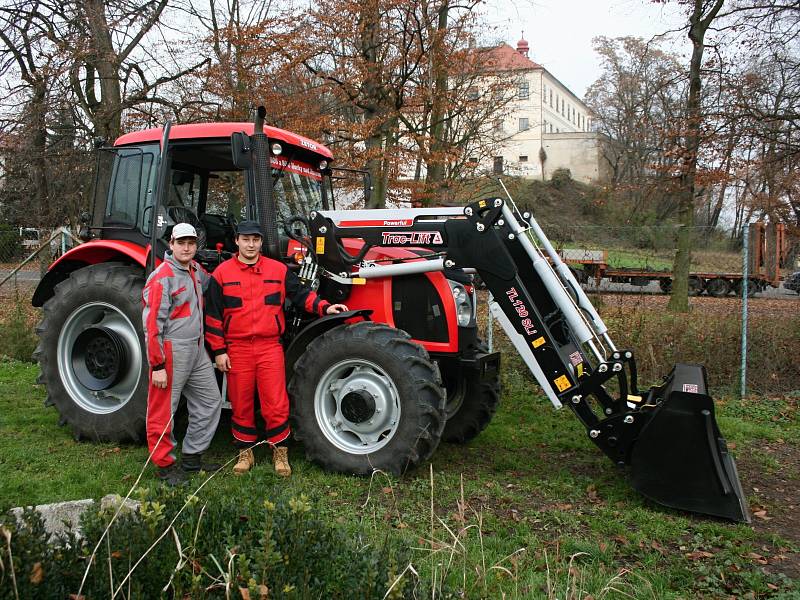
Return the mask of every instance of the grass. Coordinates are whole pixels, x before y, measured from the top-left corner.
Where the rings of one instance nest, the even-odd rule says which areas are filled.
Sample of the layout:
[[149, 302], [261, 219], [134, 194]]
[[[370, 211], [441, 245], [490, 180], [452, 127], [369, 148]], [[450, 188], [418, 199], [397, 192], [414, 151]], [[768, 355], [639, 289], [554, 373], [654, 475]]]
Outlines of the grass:
[[[445, 581], [469, 598], [585, 598], [793, 597], [800, 592], [795, 582], [780, 575], [784, 564], [777, 557], [797, 552], [790, 542], [757, 528], [715, 521], [657, 507], [634, 492], [620, 473], [589, 441], [569, 411], [554, 411], [533, 389], [514, 357], [505, 361], [503, 377], [504, 391], [502, 405], [490, 428], [466, 446], [442, 445], [429, 465], [399, 480], [377, 472], [371, 479], [329, 474], [302, 459], [301, 447], [292, 448], [294, 475], [289, 481], [277, 480], [262, 452], [252, 473], [239, 479], [224, 473], [203, 489], [210, 501], [229, 502], [253, 493], [267, 498], [280, 489], [297, 496], [307, 494], [319, 515], [377, 544], [388, 536], [414, 549], [415, 569], [430, 582]], [[142, 447], [74, 442], [66, 429], [59, 427], [55, 410], [43, 408], [43, 389], [34, 384], [39, 369], [29, 363], [2, 361], [0, 373], [0, 511], [18, 505], [126, 493], [147, 457]], [[788, 404], [765, 407], [760, 402], [720, 402], [720, 426], [739, 454], [748, 454], [776, 438], [797, 445], [800, 429]], [[232, 457], [227, 428], [222, 424], [210, 452], [217, 458]], [[781, 471], [781, 461], [775, 457], [764, 460], [763, 469], [772, 474]], [[149, 473], [143, 485], [156, 485]], [[766, 566], [752, 556], [764, 557]]]

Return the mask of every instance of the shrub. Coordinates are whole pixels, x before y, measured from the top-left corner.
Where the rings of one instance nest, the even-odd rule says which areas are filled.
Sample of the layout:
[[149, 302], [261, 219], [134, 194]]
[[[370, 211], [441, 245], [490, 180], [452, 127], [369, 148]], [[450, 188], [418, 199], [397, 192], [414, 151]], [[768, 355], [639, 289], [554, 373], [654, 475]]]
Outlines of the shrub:
[[5, 223], [0, 225], [0, 262], [9, 262], [22, 256], [22, 246], [18, 229], [10, 224]]
[[[111, 590], [121, 585], [127, 598], [189, 597], [193, 599], [237, 597], [261, 598], [266, 588], [269, 598], [383, 598], [408, 563], [405, 553], [387, 542], [381, 547], [359, 545], [355, 538], [317, 518], [313, 505], [305, 497], [268, 500], [217, 498], [209, 501], [187, 495], [187, 490], [159, 489], [155, 494], [142, 489], [140, 511], [120, 513], [95, 555], [81, 594], [87, 598], [111, 597]], [[27, 510], [22, 525], [7, 519], [5, 526], [11, 537], [13, 567], [19, 598], [64, 598], [77, 593], [92, 552], [111, 519], [114, 511], [96, 509], [85, 512], [81, 525], [85, 537], [79, 541], [74, 535], [55, 537], [48, 542], [39, 514]], [[6, 567], [0, 587], [0, 598], [14, 598], [7, 543], [2, 539], [0, 559]], [[387, 597], [394, 598], [412, 597], [413, 587], [404, 575]], [[131, 569], [154, 542], [156, 546], [123, 583]], [[185, 508], [170, 528], [170, 523], [185, 504]], [[166, 529], [167, 535], [156, 542]]]
[[0, 355], [26, 362], [33, 362], [32, 356], [37, 344], [37, 339], [33, 330], [35, 318], [35, 314], [28, 300], [19, 294], [19, 292], [15, 292], [10, 310], [0, 324]]
[[553, 171], [551, 177], [551, 184], [557, 189], [563, 189], [569, 186], [572, 182], [572, 177], [570, 169], [566, 168], [558, 168]]

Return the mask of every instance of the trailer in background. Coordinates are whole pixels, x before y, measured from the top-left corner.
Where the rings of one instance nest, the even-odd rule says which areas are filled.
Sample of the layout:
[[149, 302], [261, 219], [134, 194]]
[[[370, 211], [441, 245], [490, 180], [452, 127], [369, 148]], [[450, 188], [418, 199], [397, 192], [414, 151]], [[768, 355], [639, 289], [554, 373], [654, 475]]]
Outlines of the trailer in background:
[[[723, 297], [729, 294], [741, 295], [746, 284], [749, 297], [770, 287], [778, 287], [783, 277], [783, 270], [787, 265], [788, 244], [783, 223], [750, 223], [750, 244], [748, 274], [746, 282], [742, 272], [692, 271], [689, 277], [689, 295], [705, 294], [715, 297]], [[577, 279], [583, 284], [591, 280], [598, 286], [603, 280], [615, 283], [621, 283], [641, 287], [657, 282], [662, 293], [671, 293], [673, 275], [671, 271], [644, 268], [616, 267], [608, 264], [608, 252], [603, 250], [564, 249], [560, 251], [563, 261], [570, 265]]]

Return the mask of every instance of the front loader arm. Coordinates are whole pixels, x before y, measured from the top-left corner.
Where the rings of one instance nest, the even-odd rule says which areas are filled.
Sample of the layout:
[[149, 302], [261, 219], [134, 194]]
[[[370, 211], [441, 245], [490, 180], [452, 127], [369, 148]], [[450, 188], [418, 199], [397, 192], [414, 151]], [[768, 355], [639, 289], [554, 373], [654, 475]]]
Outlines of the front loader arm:
[[[490, 293], [489, 308], [553, 405], [558, 408], [567, 403], [583, 424], [590, 439], [616, 464], [632, 466], [632, 484], [643, 494], [667, 506], [749, 522], [749, 514], [733, 460], [714, 419], [714, 404], [707, 392], [705, 369], [698, 365], [677, 365], [661, 384], [640, 395], [637, 386], [637, 373], [633, 351], [616, 349], [600, 316], [533, 218], [514, 210], [499, 197], [475, 202], [463, 208], [319, 212], [311, 215], [311, 233], [324, 274], [345, 290], [352, 281], [458, 268], [479, 273]], [[410, 260], [381, 265], [362, 263], [367, 250], [373, 246], [402, 246], [428, 249], [430, 254]], [[340, 247], [344, 238], [359, 238], [365, 244], [358, 256], [352, 257]], [[616, 380], [616, 393], [612, 395], [605, 386], [612, 378]]]

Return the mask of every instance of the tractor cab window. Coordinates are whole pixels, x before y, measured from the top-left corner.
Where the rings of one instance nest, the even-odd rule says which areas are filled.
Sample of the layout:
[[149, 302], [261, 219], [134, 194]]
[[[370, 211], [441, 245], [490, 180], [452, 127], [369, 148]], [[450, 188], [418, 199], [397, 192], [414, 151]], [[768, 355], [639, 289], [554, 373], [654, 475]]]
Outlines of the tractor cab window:
[[321, 189], [321, 177], [310, 166], [298, 161], [292, 161], [280, 168], [275, 168], [274, 161], [272, 171], [274, 180], [273, 192], [277, 207], [277, 218], [279, 233], [283, 232], [284, 225], [292, 216], [300, 216], [308, 218], [311, 212], [323, 209]]
[[105, 215], [105, 221], [109, 223], [136, 226], [142, 218], [144, 205], [151, 201], [155, 178], [155, 146], [151, 147], [122, 148], [114, 150], [115, 158], [109, 182]]
[[200, 197], [202, 179], [200, 174], [185, 170], [174, 169], [171, 173], [170, 182], [168, 186], [166, 202], [166, 207], [181, 207], [197, 213]]

